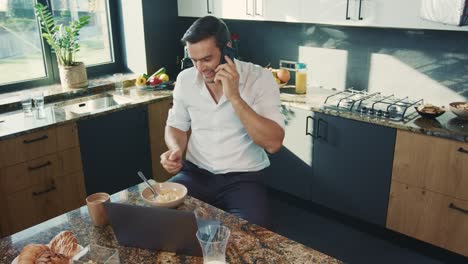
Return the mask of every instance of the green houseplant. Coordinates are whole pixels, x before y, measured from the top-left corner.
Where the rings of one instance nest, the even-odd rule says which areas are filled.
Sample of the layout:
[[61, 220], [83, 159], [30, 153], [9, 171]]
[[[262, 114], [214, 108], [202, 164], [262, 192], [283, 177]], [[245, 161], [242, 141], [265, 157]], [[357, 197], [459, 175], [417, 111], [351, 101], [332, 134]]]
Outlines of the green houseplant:
[[35, 6], [35, 13], [41, 25], [42, 36], [51, 47], [53, 51], [56, 55], [59, 66], [60, 77], [62, 85], [67, 88], [76, 88], [87, 87], [88, 83], [86, 72], [86, 68], [83, 62], [75, 61], [75, 55], [80, 49], [79, 40], [78, 38], [80, 30], [89, 23], [90, 17], [88, 16], [82, 16], [77, 20], [73, 21], [67, 26], [57, 23], [54, 17], [45, 5], [38, 3]]

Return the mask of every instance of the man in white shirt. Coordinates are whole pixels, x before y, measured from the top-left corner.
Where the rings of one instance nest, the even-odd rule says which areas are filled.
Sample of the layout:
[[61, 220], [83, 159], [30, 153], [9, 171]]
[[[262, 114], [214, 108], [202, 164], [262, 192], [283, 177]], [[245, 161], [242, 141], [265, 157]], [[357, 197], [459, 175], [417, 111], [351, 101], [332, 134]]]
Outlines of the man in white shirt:
[[[173, 106], [169, 113], [165, 133], [165, 140], [169, 150], [161, 155], [161, 163], [167, 171], [177, 175], [170, 180], [181, 183], [187, 187], [190, 195], [257, 224], [268, 225], [268, 206], [265, 188], [263, 184], [263, 169], [270, 165], [266, 152], [273, 153], [280, 149], [284, 136], [284, 119], [280, 111], [279, 89], [270, 71], [256, 65], [223, 56], [223, 48], [231, 46], [229, 30], [223, 21], [213, 16], [208, 16], [196, 20], [182, 37], [194, 66], [181, 72], [178, 76], [173, 94]], [[186, 160], [182, 160], [182, 154], [187, 146]], [[190, 128], [191, 134], [187, 145], [187, 132]]]

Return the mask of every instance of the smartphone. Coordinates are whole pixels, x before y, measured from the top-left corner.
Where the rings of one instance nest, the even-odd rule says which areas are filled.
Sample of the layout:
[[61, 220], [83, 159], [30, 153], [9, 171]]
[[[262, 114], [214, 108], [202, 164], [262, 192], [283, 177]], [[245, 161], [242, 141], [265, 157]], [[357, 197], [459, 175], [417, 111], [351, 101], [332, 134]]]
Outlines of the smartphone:
[[235, 49], [231, 48], [232, 47], [225, 46], [222, 51], [221, 62], [221, 64], [223, 64], [227, 63], [224, 57], [226, 55], [232, 60], [234, 60], [235, 56]]

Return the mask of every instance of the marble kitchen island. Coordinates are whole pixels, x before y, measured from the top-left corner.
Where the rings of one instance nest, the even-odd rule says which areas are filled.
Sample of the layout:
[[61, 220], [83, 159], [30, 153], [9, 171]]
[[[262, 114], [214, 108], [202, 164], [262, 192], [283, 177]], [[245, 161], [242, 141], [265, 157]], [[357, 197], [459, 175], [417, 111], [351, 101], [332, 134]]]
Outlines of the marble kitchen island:
[[[32, 243], [48, 243], [55, 235], [64, 230], [70, 230], [75, 234], [80, 245], [96, 244], [105, 247], [118, 249], [121, 263], [203, 263], [202, 257], [185, 256], [167, 252], [160, 252], [119, 246], [116, 240], [111, 227], [107, 226], [102, 228], [94, 227], [89, 217], [86, 206], [77, 209], [7, 237], [0, 239], [0, 263], [11, 263], [25, 245]], [[259, 226], [251, 224], [244, 220], [209, 205], [191, 197], [187, 197], [184, 203], [177, 210], [193, 211], [197, 207], [204, 207], [213, 218], [219, 219], [232, 230], [227, 249], [227, 262], [231, 264], [241, 263], [342, 263], [341, 261], [298, 243]], [[138, 193], [145, 187], [140, 184], [117, 193], [111, 196], [111, 201], [115, 202], [141, 205], [145, 205]]]

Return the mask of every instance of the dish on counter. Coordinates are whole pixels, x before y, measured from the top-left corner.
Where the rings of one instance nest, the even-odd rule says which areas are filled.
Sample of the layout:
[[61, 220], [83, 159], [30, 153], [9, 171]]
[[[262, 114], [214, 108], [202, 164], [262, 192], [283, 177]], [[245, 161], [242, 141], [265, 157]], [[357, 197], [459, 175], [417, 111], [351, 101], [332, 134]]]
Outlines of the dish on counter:
[[155, 197], [149, 188], [147, 187], [141, 192], [141, 196], [145, 203], [156, 207], [173, 208], [179, 206], [184, 200], [187, 194], [187, 188], [183, 185], [178, 183], [172, 182], [163, 182], [160, 186], [161, 194]]
[[450, 108], [450, 109], [458, 118], [463, 119], [468, 119], [468, 102], [453, 102], [449, 104]]
[[420, 105], [416, 107], [415, 108], [418, 113], [419, 114], [423, 117], [426, 118], [433, 119], [440, 116], [445, 113], [445, 107], [441, 107], [435, 106], [431, 104], [423, 104], [425, 105]]
[[77, 240], [74, 235], [71, 231], [63, 231], [58, 234], [47, 244], [35, 244], [31, 243], [26, 245], [21, 251], [19, 255], [13, 260], [12, 264], [16, 264], [20, 263], [51, 263], [64, 264], [73, 263], [73, 257], [84, 248], [78, 244]]

